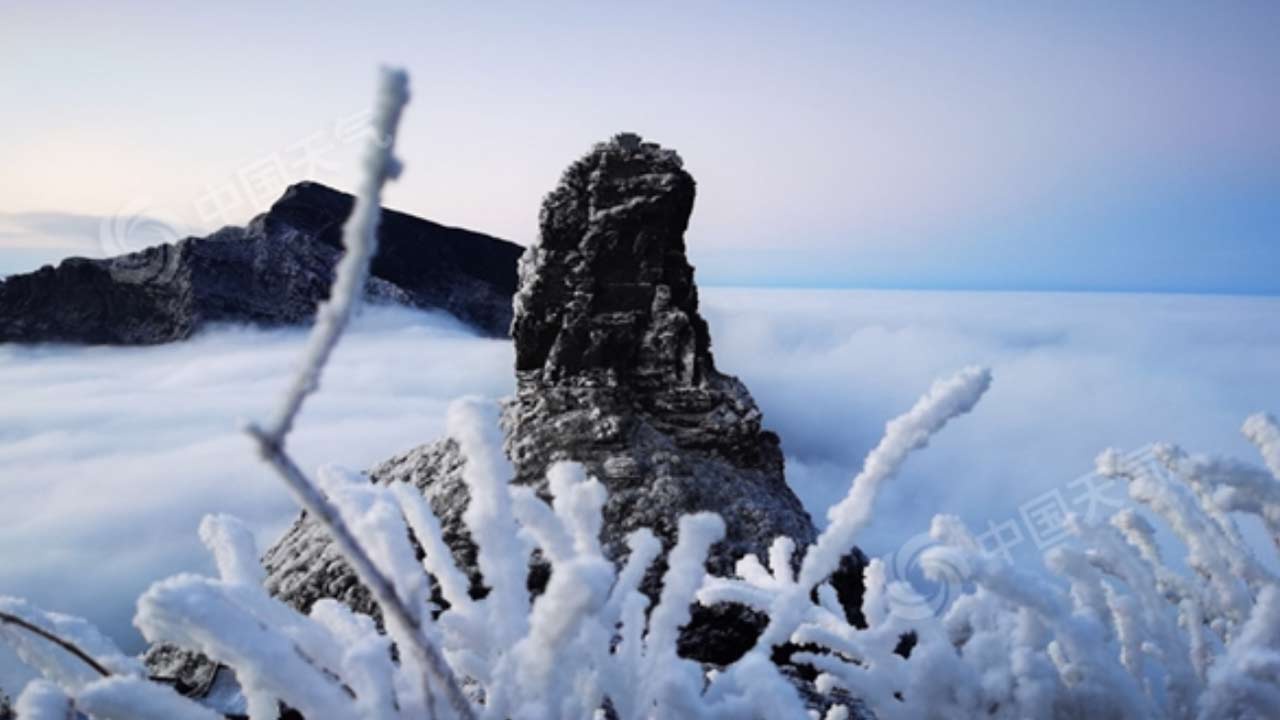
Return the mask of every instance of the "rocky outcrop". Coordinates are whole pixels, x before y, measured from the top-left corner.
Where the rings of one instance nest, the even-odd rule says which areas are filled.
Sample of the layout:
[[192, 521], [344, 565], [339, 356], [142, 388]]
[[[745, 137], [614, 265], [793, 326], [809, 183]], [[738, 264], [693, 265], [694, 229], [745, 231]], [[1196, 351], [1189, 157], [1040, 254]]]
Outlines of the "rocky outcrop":
[[[685, 253], [684, 234], [694, 201], [695, 185], [677, 154], [632, 135], [618, 135], [570, 166], [542, 206], [539, 242], [521, 258], [512, 332], [516, 348], [516, 393], [505, 401], [502, 422], [515, 482], [545, 491], [547, 467], [560, 459], [580, 462], [609, 489], [601, 541], [607, 553], [619, 562], [626, 556], [625, 537], [636, 528], [650, 527], [670, 548], [680, 516], [701, 511], [717, 512], [726, 522], [726, 538], [714, 547], [707, 564], [717, 574], [732, 574], [734, 561], [747, 552], [764, 555], [774, 538], [784, 534], [803, 546], [815, 538], [814, 524], [786, 483], [779, 438], [762, 426], [762, 415], [744, 384], [716, 369], [707, 325], [699, 313], [697, 287]], [[303, 515], [263, 558], [270, 593], [305, 612], [320, 598], [335, 598], [362, 612], [378, 615], [370, 597], [319, 526]], [[458, 564], [470, 575], [473, 595], [486, 593], [462, 516], [470, 499], [461, 475], [466, 462], [453, 440], [441, 439], [386, 461], [368, 473], [374, 483], [412, 482], [428, 498]], [[753, 645], [766, 619], [735, 604], [695, 609], [680, 638], [680, 654], [714, 666], [734, 661]], [[170, 648], [155, 648], [147, 659], [153, 671], [195, 691], [215, 685], [218, 670], [202, 658]], [[850, 620], [859, 624], [864, 556], [854, 551], [831, 580]], [[815, 709], [829, 703], [813, 691], [811, 668], [790, 666], [791, 647], [781, 647], [773, 655]], [[656, 597], [663, 569], [660, 561], [645, 580], [642, 589]], [[529, 591], [540, 592], [548, 577], [545, 566], [534, 564]]]
[[[516, 347], [517, 391], [504, 405], [505, 448], [515, 470], [514, 482], [545, 490], [545, 471], [557, 459], [580, 462], [609, 489], [602, 541], [611, 558], [625, 557], [624, 538], [633, 530], [648, 526], [670, 547], [681, 515], [702, 511], [715, 511], [726, 520], [727, 537], [711, 550], [710, 568], [731, 575], [734, 561], [748, 552], [764, 555], [772, 539], [785, 534], [802, 546], [815, 538], [815, 525], [786, 483], [779, 438], [762, 426], [762, 415], [743, 383], [715, 368], [708, 328], [698, 310], [698, 294], [683, 238], [694, 201], [695, 184], [676, 153], [626, 133], [600, 145], [570, 167], [542, 205], [539, 242], [521, 257], [512, 334]], [[374, 611], [372, 601], [320, 529], [303, 516], [264, 557], [271, 592], [303, 611], [321, 597], [337, 598], [365, 612]], [[369, 473], [374, 483], [412, 482], [423, 491], [440, 519], [455, 558], [472, 576], [474, 593], [485, 592], [475, 567], [474, 550], [461, 519], [468, 498], [460, 473], [465, 461], [452, 441], [443, 439], [384, 462]], [[734, 605], [698, 609], [682, 637], [681, 654], [713, 664], [730, 663], [752, 645], [764, 619]], [[833, 583], [854, 620], [860, 607], [862, 555], [849, 555]], [[657, 595], [661, 567], [645, 578], [645, 591]], [[535, 568], [530, 590], [538, 592], [547, 575]]]
[[786, 535], [803, 544], [813, 539], [815, 526], [785, 482], [779, 437], [762, 428], [762, 415], [741, 381], [716, 370], [683, 237], [693, 205], [695, 185], [678, 155], [632, 135], [620, 135], [570, 166], [542, 207], [539, 242], [522, 256], [512, 335], [516, 345], [517, 392], [504, 409], [508, 454], [516, 469], [516, 482], [540, 487], [549, 464], [560, 459], [578, 460], [609, 488], [604, 546], [620, 556], [627, 533], [647, 526], [670, 544], [680, 515], [707, 510], [723, 515], [728, 537], [713, 550], [712, 569], [729, 574], [736, 559], [746, 552], [762, 553], [775, 536]]
[[[327, 298], [335, 265], [341, 254], [341, 228], [353, 205], [353, 197], [314, 182], [292, 185], [271, 208], [244, 227], [227, 227], [205, 238], [191, 238], [108, 259], [69, 258], [56, 266], [0, 280], [0, 342], [65, 342], [115, 344], [155, 344], [186, 338], [208, 323], [231, 322], [284, 326], [311, 320], [318, 302]], [[522, 249], [513, 243], [470, 231], [447, 227], [398, 212], [384, 209], [379, 228], [379, 247], [365, 293], [373, 300], [447, 311], [488, 335], [506, 336], [511, 320], [511, 297], [516, 288], [516, 263]]]

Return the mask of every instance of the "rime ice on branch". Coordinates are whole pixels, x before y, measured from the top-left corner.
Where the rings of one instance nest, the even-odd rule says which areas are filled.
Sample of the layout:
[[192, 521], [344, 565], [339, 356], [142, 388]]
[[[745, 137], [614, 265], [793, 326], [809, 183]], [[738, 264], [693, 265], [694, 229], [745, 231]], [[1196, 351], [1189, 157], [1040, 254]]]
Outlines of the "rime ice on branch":
[[[321, 371], [345, 328], [362, 291], [376, 247], [382, 185], [399, 175], [401, 164], [393, 155], [395, 137], [401, 113], [408, 100], [408, 76], [402, 71], [384, 69], [376, 102], [373, 125], [375, 133], [365, 150], [364, 171], [352, 213], [344, 227], [343, 238], [346, 253], [339, 263], [329, 301], [320, 306], [304, 360], [272, 423], [264, 428], [251, 424], [246, 430], [257, 440], [262, 457], [277, 470], [304, 509], [325, 527], [339, 550], [372, 595], [402, 653], [398, 678], [401, 686], [397, 705], [402, 709], [421, 708], [426, 715], [435, 715], [435, 692], [441, 692], [454, 714], [461, 718], [472, 718], [472, 708], [463, 695], [454, 675], [427, 634], [429, 614], [424, 597], [396, 586], [397, 567], [379, 562], [357, 535], [362, 526], [352, 526], [341, 505], [337, 505], [301, 472], [285, 450], [284, 443], [306, 396], [318, 388]], [[316, 716], [326, 704], [319, 704], [309, 714]], [[246, 692], [252, 706], [256, 693]], [[278, 698], [280, 687], [272, 694]]]

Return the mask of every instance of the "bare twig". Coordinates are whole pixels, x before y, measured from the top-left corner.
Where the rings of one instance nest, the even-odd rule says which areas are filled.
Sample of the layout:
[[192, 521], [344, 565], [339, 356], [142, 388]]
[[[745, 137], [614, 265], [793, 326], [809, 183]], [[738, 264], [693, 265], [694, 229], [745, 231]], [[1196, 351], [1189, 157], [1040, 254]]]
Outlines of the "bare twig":
[[73, 643], [17, 616], [4, 612], [0, 612], [0, 622], [18, 626], [59, 646], [83, 662], [103, 677], [110, 677], [112, 673], [92, 657]]

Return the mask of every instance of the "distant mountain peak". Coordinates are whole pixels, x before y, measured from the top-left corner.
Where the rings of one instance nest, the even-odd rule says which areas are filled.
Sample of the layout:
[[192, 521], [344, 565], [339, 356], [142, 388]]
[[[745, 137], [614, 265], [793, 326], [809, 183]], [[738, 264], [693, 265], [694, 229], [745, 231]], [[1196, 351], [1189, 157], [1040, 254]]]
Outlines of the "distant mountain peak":
[[[210, 322], [241, 322], [271, 326], [304, 323], [314, 316], [316, 305], [327, 297], [334, 268], [341, 253], [341, 229], [354, 204], [353, 196], [314, 181], [292, 184], [270, 208], [243, 227], [226, 227], [204, 238], [193, 237], [106, 259], [70, 258], [55, 266], [0, 280], [0, 342], [67, 342], [109, 344], [152, 344], [184, 339]], [[516, 263], [523, 249], [518, 245], [483, 234], [445, 226], [396, 211], [384, 210], [379, 228], [379, 250], [373, 261], [366, 294], [374, 300], [447, 311], [487, 335], [506, 336], [512, 319], [511, 300], [516, 284]]]

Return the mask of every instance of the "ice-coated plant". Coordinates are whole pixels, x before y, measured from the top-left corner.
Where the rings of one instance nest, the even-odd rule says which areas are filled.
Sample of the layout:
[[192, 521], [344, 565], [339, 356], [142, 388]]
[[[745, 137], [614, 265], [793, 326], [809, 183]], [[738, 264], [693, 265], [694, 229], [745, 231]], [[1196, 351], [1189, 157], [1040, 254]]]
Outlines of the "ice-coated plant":
[[[719, 516], [704, 513], [681, 518], [656, 604], [640, 591], [641, 580], [663, 549], [654, 534], [642, 529], [628, 538], [629, 554], [620, 568], [604, 556], [599, 539], [606, 488], [573, 463], [556, 464], [548, 472], [549, 502], [507, 480], [514, 475], [502, 451], [495, 404], [467, 398], [451, 405], [446, 426], [467, 460], [462, 475], [471, 497], [464, 517], [489, 594], [473, 599], [426, 500], [411, 484], [381, 485], [337, 468], [324, 468], [313, 482], [285, 451], [289, 432], [359, 298], [375, 247], [380, 188], [399, 171], [391, 143], [408, 92], [404, 73], [384, 73], [365, 180], [343, 237], [348, 250], [338, 269], [330, 302], [321, 308], [303, 365], [271, 422], [247, 427], [262, 455], [329, 535], [376, 600], [386, 629], [334, 600], [320, 600], [306, 616], [265, 593], [257, 549], [247, 528], [231, 516], [207, 516], [198, 530], [218, 566], [218, 578], [184, 574], [155, 583], [139, 598], [135, 623], [147, 639], [198, 651], [234, 672], [234, 696], [194, 700], [148, 678], [144, 667], [83, 620], [42, 611], [18, 599], [0, 597], [0, 637], [43, 676], [22, 690], [13, 709], [24, 720], [67, 718], [211, 720], [232, 709], [258, 720], [277, 718], [286, 706], [310, 718], [401, 720], [604, 718], [820, 718], [771, 659], [776, 646], [795, 643], [792, 662], [817, 670], [817, 693], [860, 701], [856, 708], [830, 701], [822, 717], [837, 720], [868, 712], [880, 718], [1280, 718], [1280, 582], [1243, 542], [1233, 514], [1255, 514], [1280, 544], [1280, 428], [1268, 415], [1253, 416], [1243, 426], [1269, 469], [1160, 446], [1155, 456], [1164, 472], [1127, 464], [1113, 451], [1099, 457], [1099, 472], [1123, 480], [1137, 506], [1096, 525], [1070, 518], [1078, 543], [1052, 551], [1046, 562], [1060, 583], [986, 555], [956, 517], [935, 517], [930, 567], [954, 574], [963, 591], [943, 615], [902, 611], [914, 595], [875, 559], [865, 568], [864, 627], [852, 626], [827, 579], [871, 517], [877, 492], [909, 456], [951, 420], [973, 408], [992, 381], [986, 369], [968, 369], [937, 383], [913, 408], [891, 422], [817, 540], [805, 549], [779, 537], [765, 558], [742, 557], [732, 578], [708, 575], [707, 553], [725, 532]], [[677, 640], [693, 604], [738, 603], [767, 614], [768, 624], [752, 649], [728, 667], [710, 669], [677, 654]], [[1186, 548], [1186, 573], [1167, 564], [1149, 518], [1160, 520]], [[536, 548], [551, 566], [550, 581], [535, 599], [526, 592], [530, 557]], [[432, 604], [437, 590], [449, 607]]]

